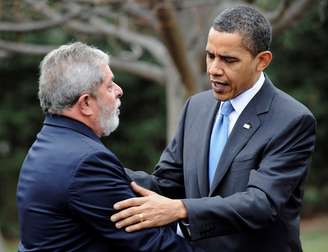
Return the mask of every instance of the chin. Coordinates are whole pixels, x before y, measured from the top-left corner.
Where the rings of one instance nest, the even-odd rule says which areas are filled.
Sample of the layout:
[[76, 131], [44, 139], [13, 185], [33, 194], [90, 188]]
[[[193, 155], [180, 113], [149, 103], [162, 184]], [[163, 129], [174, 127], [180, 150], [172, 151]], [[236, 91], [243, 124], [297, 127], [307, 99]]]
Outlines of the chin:
[[102, 136], [108, 136], [114, 131], [118, 128], [119, 124], [119, 117], [117, 113], [111, 113], [109, 117], [102, 116], [100, 119], [100, 126], [102, 130], [103, 133]]
[[215, 98], [216, 99], [220, 101], [225, 101], [231, 99], [230, 95], [228, 94], [226, 94], [218, 93], [213, 90], [213, 95]]
[[110, 121], [105, 130], [106, 137], [107, 136], [108, 136], [118, 128], [119, 124], [119, 120], [117, 117], [116, 120], [114, 120]]

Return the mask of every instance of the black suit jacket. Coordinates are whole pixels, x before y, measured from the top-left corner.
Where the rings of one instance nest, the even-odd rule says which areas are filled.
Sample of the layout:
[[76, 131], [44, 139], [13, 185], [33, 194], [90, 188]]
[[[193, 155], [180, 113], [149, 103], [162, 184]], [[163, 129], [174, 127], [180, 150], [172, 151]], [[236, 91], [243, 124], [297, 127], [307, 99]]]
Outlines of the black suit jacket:
[[[218, 165], [211, 189], [208, 184], [208, 157], [210, 137], [215, 115], [220, 104], [214, 97], [211, 91], [202, 92], [192, 97], [186, 102], [178, 128], [175, 136], [164, 151], [152, 177], [152, 188], [167, 196], [175, 198], [182, 198], [188, 212], [190, 238], [194, 243], [204, 248], [209, 252], [219, 251], [230, 252], [236, 251], [269, 252], [302, 251], [299, 236], [299, 226], [303, 195], [303, 187], [310, 162], [310, 156], [314, 149], [315, 135], [315, 119], [307, 108], [288, 95], [274, 87], [267, 77], [264, 85], [243, 111], [236, 123], [230, 135]], [[140, 182], [150, 181], [139, 176]]]
[[120, 162], [113, 153], [106, 148], [92, 131], [82, 123], [62, 116], [48, 115], [45, 120], [44, 125], [27, 155], [21, 169], [17, 191], [17, 202], [19, 213], [21, 243], [18, 251], [61, 251], [65, 252], [74, 251], [88, 251], [92, 252], [113, 251], [165, 251], [169, 252], [192, 251], [190, 245], [183, 239], [177, 236], [173, 230], [167, 227], [149, 229], [138, 232], [128, 233], [123, 230], [116, 228], [109, 218], [114, 212], [113, 204], [118, 201], [136, 196], [129, 186], [130, 180], [124, 171]]

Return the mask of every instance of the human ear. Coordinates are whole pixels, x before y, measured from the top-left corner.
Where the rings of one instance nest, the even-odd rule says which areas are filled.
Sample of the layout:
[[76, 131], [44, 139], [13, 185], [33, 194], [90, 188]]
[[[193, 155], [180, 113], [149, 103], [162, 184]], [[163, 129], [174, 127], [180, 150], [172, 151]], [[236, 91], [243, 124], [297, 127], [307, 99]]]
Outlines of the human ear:
[[92, 100], [90, 94], [84, 94], [80, 96], [77, 102], [77, 103], [80, 113], [86, 116], [89, 116], [93, 114], [92, 105]]
[[270, 63], [271, 63], [272, 59], [272, 53], [269, 51], [265, 51], [261, 52], [256, 56], [258, 61], [257, 66], [257, 71], [261, 72], [262, 71], [267, 68]]

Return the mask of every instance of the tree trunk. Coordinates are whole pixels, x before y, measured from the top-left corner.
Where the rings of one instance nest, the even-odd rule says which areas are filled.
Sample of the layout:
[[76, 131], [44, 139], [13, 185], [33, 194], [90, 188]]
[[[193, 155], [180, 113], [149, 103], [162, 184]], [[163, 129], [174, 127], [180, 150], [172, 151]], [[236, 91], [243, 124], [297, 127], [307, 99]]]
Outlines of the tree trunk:
[[167, 117], [166, 115], [167, 121], [167, 142], [169, 142], [173, 137], [175, 133], [179, 120], [184, 102], [186, 97], [184, 87], [180, 84], [181, 80], [179, 75], [176, 71], [176, 69], [168, 68], [167, 70], [166, 93], [166, 109]]
[[176, 14], [171, 2], [169, 1], [163, 1], [163, 3], [159, 4], [156, 12], [159, 23], [159, 26], [168, 51], [181, 77], [181, 82], [177, 84], [185, 87], [186, 95], [189, 96], [196, 92], [196, 86], [194, 74], [188, 60], [186, 44], [181, 32], [178, 24], [176, 18]]

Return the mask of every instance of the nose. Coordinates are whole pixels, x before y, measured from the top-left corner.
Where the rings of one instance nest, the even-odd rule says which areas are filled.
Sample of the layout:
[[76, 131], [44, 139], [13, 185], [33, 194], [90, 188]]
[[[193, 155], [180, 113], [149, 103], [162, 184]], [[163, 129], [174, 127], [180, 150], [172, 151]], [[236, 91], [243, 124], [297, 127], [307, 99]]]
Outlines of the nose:
[[118, 97], [119, 98], [123, 96], [123, 91], [121, 87], [116, 83], [115, 82], [116, 89], [115, 90]]
[[211, 75], [216, 76], [220, 76], [224, 74], [224, 71], [221, 64], [220, 63], [218, 59], [217, 59], [213, 61], [208, 64], [208, 74]]

